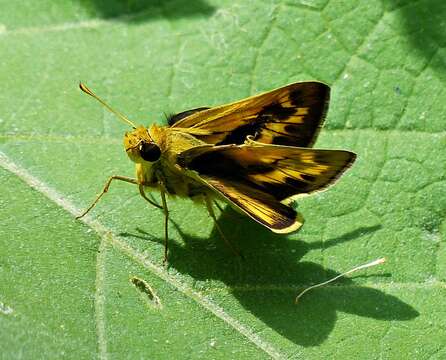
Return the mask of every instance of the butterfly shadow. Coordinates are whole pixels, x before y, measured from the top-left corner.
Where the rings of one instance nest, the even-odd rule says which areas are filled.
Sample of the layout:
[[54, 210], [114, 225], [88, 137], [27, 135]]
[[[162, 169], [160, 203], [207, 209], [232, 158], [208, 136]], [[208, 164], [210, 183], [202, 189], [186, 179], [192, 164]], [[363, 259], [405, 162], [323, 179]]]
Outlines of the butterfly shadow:
[[[424, 58], [428, 62], [430, 67], [436, 71], [443, 79], [446, 79], [446, 62], [443, 56], [439, 56], [437, 50], [446, 47], [446, 25], [444, 21], [446, 17], [446, 2], [443, 0], [423, 0], [409, 2], [399, 7], [395, 12], [401, 19], [401, 23], [403, 26], [402, 33], [406, 36], [414, 51]], [[389, 5], [388, 0], [382, 0], [384, 8]]]
[[82, 4], [91, 12], [95, 15], [105, 19], [124, 21], [130, 23], [137, 23], [146, 21], [152, 19], [159, 19], [163, 18], [173, 20], [182, 18], [211, 16], [216, 10], [213, 6], [209, 5], [205, 0], [136, 0], [132, 1], [112, 0], [92, 0], [88, 2], [77, 0]]
[[[296, 306], [294, 302], [296, 295], [310, 284], [322, 282], [337, 275], [335, 271], [326, 269], [316, 263], [299, 261], [308, 251], [326, 248], [356, 240], [362, 236], [377, 231], [381, 226], [361, 227], [340, 237], [330, 239], [324, 242], [306, 243], [273, 234], [256, 224], [230, 210], [224, 210], [219, 219], [220, 226], [243, 253], [244, 260], [234, 256], [221, 239], [215, 226], [208, 239], [189, 236], [181, 231], [180, 227], [172, 223], [184, 241], [184, 245], [172, 241], [169, 245], [169, 264], [179, 272], [190, 275], [196, 280], [218, 280], [224, 283], [242, 306], [269, 327], [296, 344], [307, 347], [321, 344], [333, 330], [339, 311], [375, 319], [394, 321], [403, 321], [412, 319], [420, 315], [414, 308], [395, 297], [376, 289], [355, 285], [352, 279], [344, 278], [336, 282], [336, 286], [327, 286], [306, 294]], [[153, 237], [137, 227], [138, 234], [120, 234], [153, 241]], [[155, 239], [158, 243], [163, 243], [163, 239]]]

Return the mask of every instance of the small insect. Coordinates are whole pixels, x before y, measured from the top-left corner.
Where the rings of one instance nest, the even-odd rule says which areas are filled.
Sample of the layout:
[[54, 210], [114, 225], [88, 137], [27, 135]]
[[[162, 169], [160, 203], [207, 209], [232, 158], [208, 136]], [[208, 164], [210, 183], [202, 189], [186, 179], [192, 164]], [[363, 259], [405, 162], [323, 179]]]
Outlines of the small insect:
[[[236, 254], [236, 249], [226, 238], [218, 224], [214, 211], [214, 204], [218, 207], [218, 199], [225, 201], [235, 209], [274, 232], [283, 234], [298, 230], [303, 224], [303, 217], [291, 206], [291, 202], [302, 196], [323, 190], [335, 182], [344, 171], [354, 162], [356, 155], [350, 151], [340, 150], [324, 150], [312, 148], [324, 120], [328, 107], [330, 88], [324, 83], [311, 81], [291, 84], [271, 91], [229, 104], [212, 108], [202, 107], [182, 112], [168, 117], [168, 126], [151, 125], [147, 127], [137, 126], [122, 114], [113, 109], [82, 83], [80, 89], [97, 100], [133, 129], [124, 135], [125, 152], [136, 165], [136, 178], [115, 175], [110, 177], [94, 202], [78, 218], [87, 214], [107, 191], [113, 179], [137, 185], [140, 195], [152, 205], [163, 210], [165, 215], [164, 230], [165, 243], [164, 262], [168, 254], [168, 209], [166, 195], [191, 198], [204, 204], [222, 237]], [[147, 189], [160, 191], [161, 206], [145, 194]]]

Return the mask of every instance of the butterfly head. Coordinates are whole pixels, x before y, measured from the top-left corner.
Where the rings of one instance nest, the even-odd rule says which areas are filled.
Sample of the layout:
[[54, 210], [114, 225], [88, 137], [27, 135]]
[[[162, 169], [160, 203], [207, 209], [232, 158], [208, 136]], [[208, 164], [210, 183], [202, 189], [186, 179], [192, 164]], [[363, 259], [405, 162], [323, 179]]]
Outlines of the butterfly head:
[[158, 161], [161, 156], [161, 150], [159, 146], [155, 143], [151, 137], [147, 128], [140, 126], [130, 132], [125, 133], [124, 138], [124, 143], [125, 149], [127, 154], [131, 160], [137, 163], [148, 162], [154, 162]]

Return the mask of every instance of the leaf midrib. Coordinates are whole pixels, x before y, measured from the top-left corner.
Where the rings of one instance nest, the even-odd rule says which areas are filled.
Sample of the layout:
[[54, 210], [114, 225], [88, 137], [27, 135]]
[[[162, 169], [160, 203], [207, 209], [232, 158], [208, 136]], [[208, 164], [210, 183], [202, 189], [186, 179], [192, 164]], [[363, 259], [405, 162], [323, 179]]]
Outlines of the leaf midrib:
[[[157, 265], [123, 241], [117, 236], [113, 234], [111, 230], [98, 221], [88, 216], [84, 216], [80, 221], [95, 231], [101, 239], [101, 247], [103, 243], [109, 244], [118, 251], [125, 255], [170, 285], [176, 288], [186, 296], [192, 299], [199, 305], [212, 313], [221, 320], [230, 326], [260, 349], [276, 360], [285, 357], [273, 346], [258, 336], [256, 332], [229, 315], [218, 305], [214, 303], [197, 291], [173, 277], [165, 270], [161, 267]], [[0, 166], [20, 179], [31, 188], [37, 190], [57, 205], [74, 216], [80, 213], [80, 210], [72, 203], [55, 190], [30, 174], [27, 170], [14, 163], [10, 158], [0, 151]], [[106, 345], [103, 332], [104, 331], [103, 314], [97, 312], [96, 319], [98, 330], [98, 340], [101, 358], [105, 358]], [[97, 288], [98, 280], [96, 280], [95, 299], [95, 310], [104, 311], [102, 306], [97, 307], [98, 295], [102, 290]], [[102, 263], [98, 259], [101, 256], [100, 251], [97, 259], [97, 268], [103, 269]], [[97, 275], [97, 279], [101, 277]]]

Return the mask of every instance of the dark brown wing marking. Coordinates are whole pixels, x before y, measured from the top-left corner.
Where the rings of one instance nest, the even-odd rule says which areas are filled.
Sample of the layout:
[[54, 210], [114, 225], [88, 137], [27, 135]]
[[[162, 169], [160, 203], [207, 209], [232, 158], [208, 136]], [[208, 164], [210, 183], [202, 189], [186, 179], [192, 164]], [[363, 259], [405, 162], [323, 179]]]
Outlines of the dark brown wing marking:
[[290, 207], [280, 203], [272, 196], [259, 190], [250, 188], [249, 186], [225, 179], [217, 179], [210, 177], [203, 177], [206, 183], [237, 207], [253, 219], [263, 225], [275, 232], [282, 233], [287, 233], [298, 229], [303, 224], [295, 210]]
[[179, 121], [189, 116], [198, 112], [209, 109], [209, 107], [199, 107], [201, 108], [197, 108], [185, 111], [175, 114], [169, 115], [167, 118], [168, 125], [171, 126], [178, 122]]
[[176, 123], [174, 127], [188, 127], [206, 130], [211, 134], [196, 136], [207, 143], [218, 145], [233, 144], [243, 144], [249, 136], [261, 143], [305, 147], [311, 147], [314, 143], [324, 120], [328, 107], [330, 89], [327, 85], [319, 82], [303, 82], [293, 84], [262, 94], [230, 104], [209, 109], [186, 117]]
[[187, 169], [196, 171], [201, 176], [208, 176], [218, 179], [228, 180], [266, 193], [274, 197], [278, 202], [285, 201], [299, 194], [306, 194], [325, 189], [329, 185], [335, 182], [344, 171], [352, 164], [356, 157], [354, 153], [342, 150], [320, 150], [308, 148], [299, 148], [252, 143], [247, 145], [235, 146], [234, 145], [194, 148], [179, 155], [179, 164]]

